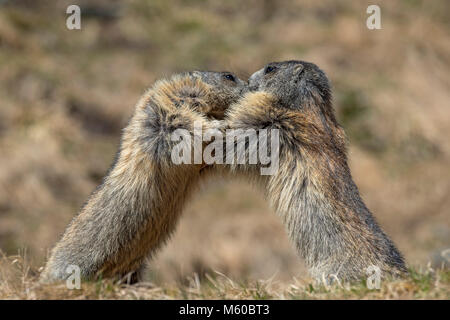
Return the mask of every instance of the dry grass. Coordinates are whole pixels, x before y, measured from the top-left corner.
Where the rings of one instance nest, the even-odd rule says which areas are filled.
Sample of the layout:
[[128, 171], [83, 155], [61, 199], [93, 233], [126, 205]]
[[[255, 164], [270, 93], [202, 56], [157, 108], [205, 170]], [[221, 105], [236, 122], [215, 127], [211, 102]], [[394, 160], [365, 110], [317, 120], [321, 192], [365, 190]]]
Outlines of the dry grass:
[[14, 257], [4, 257], [0, 259], [0, 299], [147, 299], [247, 299], [251, 300], [268, 299], [430, 299], [450, 299], [450, 271], [427, 269], [418, 271], [412, 269], [408, 278], [403, 280], [387, 281], [382, 281], [380, 289], [368, 289], [365, 283], [343, 284], [328, 286], [315, 284], [310, 280], [301, 280], [294, 278], [287, 282], [274, 281], [273, 279], [253, 281], [232, 280], [221, 273], [206, 274], [202, 281], [196, 274], [192, 277], [186, 279], [186, 283], [169, 285], [162, 287], [150, 282], [144, 282], [134, 285], [129, 285], [109, 280], [100, 280], [96, 282], [81, 283], [81, 289], [68, 290], [65, 282], [51, 285], [37, 283], [37, 272], [32, 270], [20, 256]]
[[[85, 10], [81, 31], [70, 31], [65, 28], [65, 8], [72, 1], [19, 0], [2, 2], [0, 9], [0, 249], [10, 256], [25, 248], [30, 265], [40, 267], [67, 224], [108, 169], [118, 144], [121, 129], [126, 123], [140, 94], [157, 79], [178, 71], [195, 69], [232, 70], [244, 78], [271, 60], [300, 59], [315, 62], [324, 69], [332, 81], [338, 117], [350, 137], [350, 167], [365, 201], [383, 227], [402, 251], [410, 265], [439, 265], [438, 252], [450, 246], [450, 108], [450, 30], [447, 14], [450, 5], [449, 1], [378, 1], [382, 11], [382, 30], [368, 31], [365, 25], [367, 2], [335, 1], [241, 1], [235, 0], [181, 1], [123, 1], [119, 6], [107, 1], [95, 1], [96, 10], [92, 10], [92, 1], [77, 1]], [[241, 181], [215, 181], [209, 183], [187, 207], [175, 236], [152, 262], [147, 278], [156, 288], [173, 286], [173, 297], [181, 297], [183, 292], [189, 292], [185, 279], [198, 273], [202, 290], [207, 290], [207, 274], [214, 275], [216, 270], [234, 279], [273, 279], [281, 287], [268, 293], [273, 297], [288, 295], [290, 288], [281, 285], [305, 276], [305, 271], [288, 240], [281, 223], [260, 193]], [[26, 287], [38, 297], [47, 289], [35, 284], [33, 276], [7, 283], [20, 288], [10, 290], [1, 282], [2, 296], [27, 298]], [[413, 280], [409, 280], [411, 291], [406, 290], [408, 297], [418, 294]], [[231, 289], [226, 280], [218, 277], [219, 282]], [[113, 286], [114, 290], [141, 290]], [[239, 289], [234, 295], [241, 293], [246, 297], [252, 295]], [[299, 283], [300, 292], [309, 286]], [[364, 298], [379, 294], [366, 292]], [[248, 283], [250, 288], [257, 288], [257, 283]], [[219, 297], [220, 290], [208, 294]], [[96, 283], [87, 287], [95, 291]]]

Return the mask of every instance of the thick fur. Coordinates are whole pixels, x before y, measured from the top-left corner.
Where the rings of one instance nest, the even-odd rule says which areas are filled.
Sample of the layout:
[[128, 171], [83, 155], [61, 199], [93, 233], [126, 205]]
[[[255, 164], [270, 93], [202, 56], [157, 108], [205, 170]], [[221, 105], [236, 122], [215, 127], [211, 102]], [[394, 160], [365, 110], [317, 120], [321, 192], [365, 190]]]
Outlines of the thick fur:
[[231, 165], [233, 173], [244, 173], [253, 180], [263, 184], [272, 205], [281, 217], [287, 229], [289, 236], [308, 266], [312, 276], [318, 280], [329, 281], [337, 277], [341, 280], [356, 280], [366, 276], [367, 267], [374, 265], [380, 268], [382, 276], [403, 274], [406, 270], [403, 258], [392, 242], [381, 229], [362, 200], [357, 187], [353, 181], [347, 161], [345, 133], [336, 121], [331, 101], [331, 91], [325, 74], [313, 64], [299, 61], [289, 61], [281, 63], [269, 64], [272, 68], [258, 71], [249, 79], [249, 86], [254, 92], [247, 93], [239, 102], [231, 106], [227, 113], [227, 127], [234, 129], [279, 129], [280, 149], [279, 170], [272, 176], [259, 177], [259, 166], [251, 165]]
[[168, 239], [174, 230], [184, 204], [194, 190], [199, 180], [202, 164], [188, 164], [174, 165], [171, 160], [171, 150], [175, 143], [170, 140], [171, 134], [175, 129], [187, 129], [194, 139], [193, 121], [200, 121], [205, 129], [213, 127], [215, 122], [208, 119], [207, 115], [223, 113], [229, 104], [237, 101], [246, 86], [243, 82], [233, 77], [232, 81], [223, 77], [228, 73], [202, 72], [193, 72], [157, 82], [152, 89], [145, 93], [137, 103], [133, 117], [123, 132], [121, 143], [115, 162], [101, 184], [92, 194], [85, 205], [67, 228], [62, 238], [54, 248], [41, 276], [42, 281], [62, 280], [67, 278], [66, 268], [70, 265], [80, 266], [82, 279], [92, 279], [96, 277], [122, 277], [141, 270], [146, 257], [155, 253]]

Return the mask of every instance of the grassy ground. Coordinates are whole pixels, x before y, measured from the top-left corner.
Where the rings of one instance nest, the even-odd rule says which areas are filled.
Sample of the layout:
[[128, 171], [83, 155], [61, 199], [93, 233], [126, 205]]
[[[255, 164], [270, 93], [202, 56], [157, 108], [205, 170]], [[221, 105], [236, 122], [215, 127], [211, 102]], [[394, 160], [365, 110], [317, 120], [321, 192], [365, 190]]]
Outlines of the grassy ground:
[[[259, 0], [119, 1], [76, 1], [82, 7], [82, 30], [67, 30], [65, 9], [74, 1], [18, 0], [0, 2], [0, 248], [8, 257], [24, 250], [31, 270], [39, 269], [67, 224], [101, 180], [113, 159], [121, 133], [140, 95], [158, 79], [179, 71], [198, 69], [231, 70], [244, 78], [271, 61], [299, 59], [315, 62], [327, 73], [333, 85], [334, 103], [338, 117], [350, 139], [349, 157], [352, 174], [368, 207], [405, 256], [409, 266], [439, 266], [442, 261], [439, 254], [450, 245], [450, 139], [450, 46], [449, 1], [377, 1], [381, 8], [382, 30], [367, 30], [366, 25], [366, 8], [372, 1], [342, 1]], [[151, 263], [146, 278], [162, 296], [167, 288], [174, 288], [173, 298], [193, 292], [186, 279], [198, 275], [202, 290], [209, 290], [207, 275], [215, 275], [216, 270], [239, 283], [240, 279], [272, 279], [280, 287], [268, 291], [271, 297], [288, 296], [291, 283], [306, 276], [305, 269], [288, 240], [284, 228], [261, 194], [243, 181], [214, 180], [207, 183], [187, 207], [174, 237]], [[1, 283], [2, 296], [27, 297], [26, 287], [38, 297], [45, 292], [51, 297], [51, 289], [34, 284], [35, 274]], [[426, 295], [448, 296], [441, 286], [445, 277], [434, 274], [429, 281], [430, 293], [422, 293], [414, 279], [404, 282], [407, 297]], [[115, 287], [110, 296], [117, 290], [144, 292], [137, 288]], [[381, 293], [361, 291], [362, 297], [378, 297]], [[232, 295], [252, 296], [238, 288]], [[301, 293], [310, 287], [301, 281], [298, 286]], [[220, 283], [232, 289], [226, 280], [218, 277]], [[386, 284], [386, 288], [399, 288], [403, 285]], [[85, 288], [95, 293], [96, 283]], [[220, 296], [219, 291], [211, 290], [209, 295]], [[257, 281], [248, 286], [257, 289]]]
[[0, 299], [248, 299], [252, 300], [267, 299], [450, 299], [450, 270], [416, 269], [411, 269], [408, 278], [400, 280], [382, 281], [379, 289], [369, 289], [365, 282], [350, 284], [337, 284], [330, 286], [319, 285], [307, 279], [292, 279], [286, 283], [279, 282], [272, 279], [253, 281], [234, 280], [221, 273], [205, 274], [201, 280], [196, 273], [193, 277], [185, 279], [185, 283], [167, 285], [162, 287], [150, 282], [144, 282], [134, 285], [129, 285], [109, 280], [100, 280], [96, 282], [85, 282], [81, 284], [81, 288], [69, 290], [64, 282], [50, 285], [38, 283], [36, 276], [38, 272], [32, 270], [21, 257], [3, 257], [0, 261]]

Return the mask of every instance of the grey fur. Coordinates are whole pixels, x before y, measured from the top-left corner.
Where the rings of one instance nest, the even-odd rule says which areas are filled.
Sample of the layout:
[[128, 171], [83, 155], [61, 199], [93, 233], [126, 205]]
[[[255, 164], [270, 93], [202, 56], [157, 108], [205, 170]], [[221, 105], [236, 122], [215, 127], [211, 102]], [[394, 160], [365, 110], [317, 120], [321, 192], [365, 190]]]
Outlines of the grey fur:
[[267, 177], [258, 177], [259, 171], [257, 166], [245, 165], [231, 165], [232, 173], [242, 173], [264, 186], [271, 203], [283, 220], [289, 236], [308, 266], [312, 276], [318, 280], [328, 281], [336, 277], [342, 280], [356, 280], [367, 276], [366, 272], [368, 267], [373, 265], [379, 267], [383, 277], [405, 274], [406, 270], [403, 258], [392, 242], [381, 229], [365, 205], [353, 180], [347, 163], [345, 134], [337, 122], [332, 105], [330, 85], [324, 72], [312, 63], [300, 61], [273, 62], [251, 75], [249, 82], [250, 92], [228, 110], [227, 117], [228, 127], [235, 129], [280, 129], [280, 168], [275, 175]]

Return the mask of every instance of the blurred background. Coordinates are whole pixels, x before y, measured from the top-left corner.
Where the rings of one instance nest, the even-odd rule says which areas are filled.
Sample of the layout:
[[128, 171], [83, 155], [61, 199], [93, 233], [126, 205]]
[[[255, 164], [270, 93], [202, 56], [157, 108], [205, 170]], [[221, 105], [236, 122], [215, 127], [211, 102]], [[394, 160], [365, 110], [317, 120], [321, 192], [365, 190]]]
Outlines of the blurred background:
[[[240, 1], [236, 0], [144, 1], [71, 1], [0, 0], [0, 250], [9, 255], [24, 252], [36, 268], [42, 265], [51, 248], [59, 238], [67, 224], [101, 180], [112, 162], [121, 134], [140, 95], [158, 79], [176, 72], [196, 69], [231, 70], [244, 79], [270, 61], [300, 59], [316, 63], [328, 74], [333, 86], [335, 108], [350, 140], [349, 158], [352, 172], [364, 200], [382, 226], [402, 251], [410, 265], [424, 265], [437, 260], [439, 253], [450, 245], [450, 1], [322, 1]], [[306, 277], [305, 270], [288, 239], [279, 220], [259, 192], [243, 181], [215, 180], [203, 187], [186, 209], [175, 236], [151, 263], [147, 277], [157, 282], [180, 281], [195, 273], [201, 275], [218, 271], [234, 278], [275, 279], [286, 282], [293, 277]], [[67, 30], [66, 25], [66, 7], [77, 3], [81, 8], [81, 30]], [[381, 30], [368, 30], [366, 7], [377, 3], [381, 9]]]

